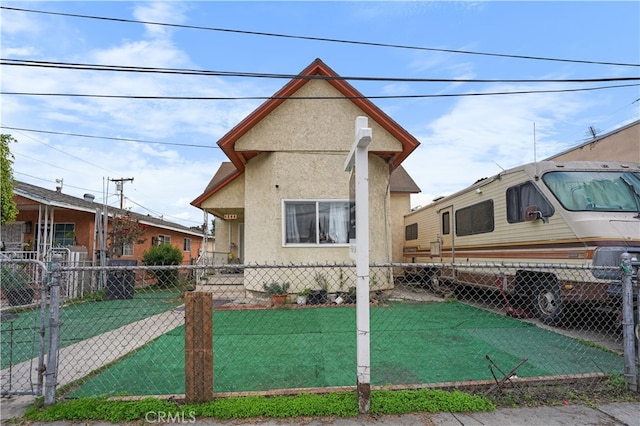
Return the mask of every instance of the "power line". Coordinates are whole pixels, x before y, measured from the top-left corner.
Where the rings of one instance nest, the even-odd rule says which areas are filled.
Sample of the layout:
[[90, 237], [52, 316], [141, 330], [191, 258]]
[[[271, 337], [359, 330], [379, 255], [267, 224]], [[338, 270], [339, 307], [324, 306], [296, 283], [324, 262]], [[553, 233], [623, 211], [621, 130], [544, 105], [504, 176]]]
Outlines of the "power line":
[[[40, 96], [92, 98], [103, 98], [139, 100], [196, 100], [219, 101], [242, 100], [324, 100], [347, 99], [405, 99], [459, 97], [478, 96], [515, 95], [545, 93], [560, 93], [599, 90], [639, 86], [640, 82], [636, 84], [614, 85], [597, 87], [566, 89], [557, 89], [514, 91], [469, 93], [439, 94], [401, 95], [347, 96], [256, 96], [232, 97], [169, 96], [143, 95], [117, 95], [95, 94], [63, 93], [25, 92], [10, 92], [2, 91], [0, 94], [5, 95], [28, 96]], [[632, 78], [639, 81], [640, 78]]]
[[[91, 162], [85, 159], [69, 153], [65, 151], [45, 143], [33, 137], [27, 135], [23, 135], [29, 138], [34, 141], [51, 149], [55, 150], [71, 157], [98, 168], [108, 172], [112, 172], [111, 171], [101, 166]], [[14, 130], [18, 130], [17, 128]]]
[[304, 40], [379, 47], [403, 49], [461, 54], [520, 59], [550, 61], [589, 64], [639, 67], [640, 64], [635, 64], [612, 62], [568, 59], [523, 55], [505, 54], [449, 49], [423, 47], [415, 46], [381, 43], [318, 37], [274, 33], [231, 29], [190, 25], [137, 20], [122, 18], [103, 17], [90, 15], [45, 11], [11, 7], [1, 6], [2, 9], [31, 13], [35, 13], [68, 17], [138, 24], [163, 26], [167, 27], [221, 32], [282, 38]]
[[224, 71], [172, 68], [144, 67], [136, 66], [109, 65], [29, 60], [5, 58], [0, 58], [0, 65], [74, 70], [91, 71], [126, 72], [209, 76], [285, 79], [332, 80], [361, 81], [419, 83], [550, 83], [554, 82], [569, 83], [581, 83], [627, 81], [639, 81], [640, 77], [623, 77], [576, 79], [474, 79], [452, 78], [421, 78], [387, 77], [342, 76], [306, 75], [292, 74]]
[[130, 202], [156, 216], [164, 218], [173, 218], [171, 219], [187, 222], [193, 223], [201, 225], [203, 223], [200, 221], [196, 221], [182, 218], [170, 215], [159, 213], [161, 212], [154, 211], [136, 202], [132, 199], [129, 197], [125, 197], [125, 199]]
[[[128, 196], [124, 196], [125, 199], [133, 204], [158, 217], [170, 218], [181, 221], [186, 222], [197, 224], [201, 224], [201, 221], [196, 221], [182, 218], [166, 214], [163, 214], [157, 211], [154, 211], [136, 202]], [[55, 183], [49, 179], [45, 179], [40, 177], [14, 170], [14, 173], [20, 175], [25, 176], [30, 178], [52, 184]], [[85, 188], [71, 185], [65, 182], [65, 187], [77, 189], [93, 193], [97, 193], [101, 192], [94, 189]], [[113, 193], [107, 195], [110, 197], [116, 196], [119, 194]]]
[[[55, 183], [49, 179], [46, 179], [19, 171], [14, 171], [15, 174], [17, 174], [25, 176], [52, 184]], [[98, 193], [102, 191], [97, 191], [93, 189], [90, 189], [76, 186], [68, 184], [68, 182], [65, 182], [65, 186], [68, 187], [85, 191], [93, 192]], [[113, 195], [117, 195], [115, 194], [110, 194]]]
[[0, 128], [9, 130], [33, 132], [39, 133], [59, 135], [97, 139], [111, 140], [128, 142], [145, 143], [151, 144], [170, 145], [185, 147], [219, 149], [218, 145], [207, 145], [187, 144], [163, 142], [151, 141], [127, 138], [108, 137], [64, 132], [32, 129], [4, 126], [0, 126]]

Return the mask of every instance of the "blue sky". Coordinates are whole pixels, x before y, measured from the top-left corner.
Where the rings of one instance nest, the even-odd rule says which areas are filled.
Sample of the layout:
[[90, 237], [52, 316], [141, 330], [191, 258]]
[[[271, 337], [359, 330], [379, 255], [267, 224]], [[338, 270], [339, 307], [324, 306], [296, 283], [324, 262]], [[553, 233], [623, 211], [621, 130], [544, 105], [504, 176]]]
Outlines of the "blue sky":
[[[343, 76], [366, 77], [512, 80], [516, 79], [553, 80], [640, 77], [640, 67], [515, 58], [447, 52], [458, 51], [640, 65], [640, 2], [548, 2], [425, 2], [223, 2], [219, 1], [109, 2], [2, 1], [2, 7], [232, 30], [222, 31], [159, 26], [0, 9], [2, 59], [296, 75], [317, 57]], [[15, 156], [14, 174], [17, 179], [51, 189], [63, 178], [63, 192], [80, 197], [89, 191], [101, 202], [106, 189], [109, 205], [120, 205], [112, 179], [135, 178], [124, 185], [125, 207], [190, 226], [202, 224], [203, 213], [188, 204], [201, 193], [225, 157], [215, 142], [262, 102], [258, 100], [145, 100], [50, 96], [2, 95], [1, 123], [5, 127], [151, 141], [159, 144], [85, 138], [2, 128], [20, 141], [10, 147]], [[403, 164], [423, 191], [412, 199], [413, 205], [423, 205], [439, 195], [448, 194], [509, 167], [541, 159], [588, 140], [590, 126], [602, 134], [640, 118], [640, 87], [630, 87], [599, 90], [511, 95], [373, 99], [376, 104], [422, 143]], [[128, 95], [238, 97], [270, 96], [289, 80], [281, 79], [172, 75], [66, 70], [4, 65], [0, 66], [2, 92], [61, 93]], [[574, 89], [634, 83], [497, 82], [493, 83], [349, 81], [366, 96], [437, 95]], [[246, 34], [240, 31], [429, 48], [412, 49]]]

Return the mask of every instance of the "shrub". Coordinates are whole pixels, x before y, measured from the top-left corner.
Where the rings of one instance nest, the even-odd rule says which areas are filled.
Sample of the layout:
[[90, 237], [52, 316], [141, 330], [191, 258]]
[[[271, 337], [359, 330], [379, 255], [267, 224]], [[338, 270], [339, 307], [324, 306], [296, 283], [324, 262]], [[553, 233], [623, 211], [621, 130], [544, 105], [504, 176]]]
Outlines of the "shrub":
[[264, 288], [267, 293], [271, 295], [282, 295], [287, 293], [290, 286], [290, 282], [284, 282], [282, 285], [277, 282], [273, 282], [269, 284], [264, 284]]
[[[182, 262], [182, 254], [180, 250], [168, 244], [163, 244], [158, 246], [152, 246], [149, 251], [144, 252], [142, 259], [145, 265], [151, 266], [164, 265], [180, 265]], [[159, 287], [167, 287], [176, 286], [178, 283], [178, 269], [172, 269], [170, 270], [154, 270], [153, 273], [157, 278]]]

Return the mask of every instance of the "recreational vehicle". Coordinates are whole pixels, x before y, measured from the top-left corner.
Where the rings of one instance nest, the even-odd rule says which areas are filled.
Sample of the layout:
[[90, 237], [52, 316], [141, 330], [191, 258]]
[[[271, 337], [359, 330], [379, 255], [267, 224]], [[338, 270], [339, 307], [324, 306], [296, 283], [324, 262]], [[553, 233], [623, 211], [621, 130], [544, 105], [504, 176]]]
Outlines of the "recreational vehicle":
[[[448, 283], [458, 286], [478, 286], [500, 290], [504, 295], [517, 296], [531, 302], [534, 314], [545, 323], [554, 324], [561, 320], [569, 307], [578, 303], [603, 306], [609, 299], [607, 290], [612, 283], [620, 280], [620, 255], [627, 251], [634, 259], [640, 259], [640, 163], [604, 162], [557, 162], [545, 161], [523, 165], [478, 181], [469, 187], [454, 194], [434, 200], [432, 204], [405, 214], [404, 258], [407, 263], [449, 265], [445, 268], [426, 265], [414, 268], [423, 279], [434, 284]], [[474, 264], [500, 264], [502, 276], [489, 276], [487, 269], [477, 268]], [[562, 267], [585, 267], [588, 272], [576, 280], [576, 274], [564, 273]]]

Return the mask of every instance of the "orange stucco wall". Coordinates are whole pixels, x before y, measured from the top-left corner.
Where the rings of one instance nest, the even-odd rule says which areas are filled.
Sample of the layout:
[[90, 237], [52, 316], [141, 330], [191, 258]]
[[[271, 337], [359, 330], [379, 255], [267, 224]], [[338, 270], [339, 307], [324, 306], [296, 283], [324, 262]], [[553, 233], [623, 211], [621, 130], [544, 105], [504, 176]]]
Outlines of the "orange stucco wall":
[[[162, 235], [169, 236], [171, 245], [179, 249], [183, 255], [183, 264], [188, 264], [197, 259], [203, 240], [197, 236], [163, 228], [145, 225], [144, 244], [134, 244], [134, 256], [123, 256], [123, 259], [136, 259], [141, 266], [144, 251], [148, 251], [151, 246], [153, 238]], [[95, 217], [94, 213], [62, 209], [55, 209], [54, 214], [54, 220], [55, 224], [70, 223], [75, 224], [75, 245], [86, 247], [90, 256], [95, 247], [94, 242]], [[34, 244], [38, 219], [38, 213], [37, 204], [16, 195], [15, 200], [19, 208], [19, 213], [16, 219], [17, 222], [32, 222], [31, 232], [24, 234], [23, 242]], [[191, 251], [183, 251], [185, 237], [191, 239]]]

